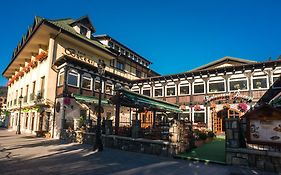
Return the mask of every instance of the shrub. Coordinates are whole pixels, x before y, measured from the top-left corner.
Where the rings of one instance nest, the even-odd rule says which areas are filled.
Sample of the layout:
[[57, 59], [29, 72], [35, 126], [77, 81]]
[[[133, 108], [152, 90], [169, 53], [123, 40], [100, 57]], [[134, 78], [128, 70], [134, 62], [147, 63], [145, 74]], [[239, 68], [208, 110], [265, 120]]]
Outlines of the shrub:
[[200, 132], [199, 135], [199, 139], [202, 140], [206, 140], [207, 138], [207, 134], [204, 132]]
[[214, 132], [210, 131], [208, 131], [207, 136], [211, 138], [215, 137], [215, 136]]

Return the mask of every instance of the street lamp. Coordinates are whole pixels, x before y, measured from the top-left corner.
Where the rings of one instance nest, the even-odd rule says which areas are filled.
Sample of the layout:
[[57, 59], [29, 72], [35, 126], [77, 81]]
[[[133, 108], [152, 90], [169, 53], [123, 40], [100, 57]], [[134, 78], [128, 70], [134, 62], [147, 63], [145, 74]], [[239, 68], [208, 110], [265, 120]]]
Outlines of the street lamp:
[[105, 71], [105, 66], [106, 66], [103, 60], [99, 60], [98, 65], [97, 63], [98, 67], [98, 72], [100, 79], [99, 97], [98, 102], [98, 113], [97, 120], [96, 137], [96, 146], [95, 144], [94, 150], [98, 149], [98, 151], [102, 151], [103, 150], [103, 146], [101, 138], [101, 101], [102, 85], [102, 76], [104, 75]]
[[20, 128], [21, 126], [21, 108], [23, 96], [21, 94], [19, 97], [19, 102], [20, 106], [19, 111], [19, 116], [17, 128], [16, 134], [21, 134]]

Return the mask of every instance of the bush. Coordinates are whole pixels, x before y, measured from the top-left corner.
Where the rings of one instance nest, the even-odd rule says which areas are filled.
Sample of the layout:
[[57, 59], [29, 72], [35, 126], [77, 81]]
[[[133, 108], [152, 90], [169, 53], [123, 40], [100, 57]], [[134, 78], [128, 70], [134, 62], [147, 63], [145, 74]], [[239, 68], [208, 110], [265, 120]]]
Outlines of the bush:
[[206, 140], [207, 138], [207, 134], [204, 132], [200, 132], [199, 135], [198, 135], [200, 140]]
[[207, 136], [211, 138], [215, 137], [215, 136], [214, 132], [210, 131], [208, 131]]

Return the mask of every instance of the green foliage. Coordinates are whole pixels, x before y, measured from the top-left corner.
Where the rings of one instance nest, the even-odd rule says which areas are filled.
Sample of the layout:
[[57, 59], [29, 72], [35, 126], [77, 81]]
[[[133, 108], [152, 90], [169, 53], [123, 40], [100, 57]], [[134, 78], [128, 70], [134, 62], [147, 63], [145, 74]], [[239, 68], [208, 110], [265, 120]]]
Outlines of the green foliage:
[[214, 132], [210, 131], [208, 131], [207, 136], [211, 138], [215, 137], [215, 136]]
[[200, 132], [199, 135], [198, 135], [200, 140], [206, 140], [207, 138], [207, 134], [204, 132]]

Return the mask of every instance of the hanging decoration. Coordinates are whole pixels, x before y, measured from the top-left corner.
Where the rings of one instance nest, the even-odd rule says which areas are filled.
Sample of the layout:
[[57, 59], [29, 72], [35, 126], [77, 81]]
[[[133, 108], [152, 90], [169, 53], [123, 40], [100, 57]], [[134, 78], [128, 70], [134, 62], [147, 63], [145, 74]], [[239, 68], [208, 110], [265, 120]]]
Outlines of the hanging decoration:
[[8, 81], [7, 86], [11, 86], [11, 84], [13, 84], [15, 80], [19, 79], [18, 78], [23, 76], [24, 74], [29, 72], [31, 68], [33, 68], [37, 66], [38, 62], [41, 62], [47, 58], [48, 54], [48, 52], [42, 51], [37, 55], [36, 54], [35, 59], [30, 61], [26, 66], [22, 68], [22, 70], [18, 72]]

